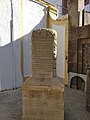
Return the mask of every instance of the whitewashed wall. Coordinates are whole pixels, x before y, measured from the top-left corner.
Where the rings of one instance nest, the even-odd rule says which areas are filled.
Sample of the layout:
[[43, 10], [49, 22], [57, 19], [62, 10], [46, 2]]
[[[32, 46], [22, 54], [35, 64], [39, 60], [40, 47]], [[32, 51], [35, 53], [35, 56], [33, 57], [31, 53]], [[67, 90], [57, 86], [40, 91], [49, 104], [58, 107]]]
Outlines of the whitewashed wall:
[[[10, 89], [13, 88], [20, 87], [22, 84], [22, 79], [20, 69], [20, 0], [12, 0], [13, 2], [13, 25], [14, 29], [13, 34], [13, 42], [11, 39], [11, 30], [10, 26], [11, 16], [11, 5], [10, 0], [4, 0], [0, 1], [0, 90]], [[25, 75], [31, 74], [31, 37], [31, 31], [34, 29], [45, 27], [46, 27], [46, 15], [45, 11], [46, 11], [45, 7], [42, 6], [38, 4], [31, 2], [30, 2], [27, 0], [23, 0], [23, 29], [24, 47], [24, 71]]]
[[32, 70], [31, 72], [31, 56], [30, 58], [31, 54], [31, 34], [33, 29], [44, 28], [46, 27], [46, 14], [45, 16], [46, 12], [46, 8], [42, 6], [40, 6], [40, 5], [33, 2], [24, 0], [24, 3], [22, 4], [25, 4], [23, 8], [23, 14], [24, 12], [23, 18], [24, 16], [23, 21], [23, 31], [25, 36], [24, 37], [24, 74], [26, 75], [31, 74]]
[[52, 28], [57, 31], [57, 75], [60, 77], [64, 78], [65, 76], [65, 26], [63, 25], [60, 26], [52, 24]]

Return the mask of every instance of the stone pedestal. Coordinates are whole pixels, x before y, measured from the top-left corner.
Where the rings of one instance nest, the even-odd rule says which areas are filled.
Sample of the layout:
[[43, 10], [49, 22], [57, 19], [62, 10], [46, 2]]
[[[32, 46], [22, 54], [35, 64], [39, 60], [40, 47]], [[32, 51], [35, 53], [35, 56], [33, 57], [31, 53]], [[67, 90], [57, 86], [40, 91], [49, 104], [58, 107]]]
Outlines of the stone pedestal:
[[62, 79], [56, 76], [56, 60], [57, 46], [56, 35], [54, 31], [47, 29], [41, 29], [33, 31], [32, 36], [32, 77], [26, 80], [23, 85], [22, 90], [23, 99], [22, 103], [23, 109], [23, 120], [64, 120], [64, 87]]
[[36, 79], [32, 79], [34, 78], [31, 79], [33, 80], [29, 79], [24, 83], [23, 88], [23, 120], [64, 120], [64, 98], [63, 94], [64, 92], [63, 85], [59, 78], [55, 78], [50, 80], [51, 79], [44, 80], [44, 84], [43, 82]]
[[90, 111], [90, 68], [87, 68], [87, 82], [86, 95], [86, 109], [89, 113]]

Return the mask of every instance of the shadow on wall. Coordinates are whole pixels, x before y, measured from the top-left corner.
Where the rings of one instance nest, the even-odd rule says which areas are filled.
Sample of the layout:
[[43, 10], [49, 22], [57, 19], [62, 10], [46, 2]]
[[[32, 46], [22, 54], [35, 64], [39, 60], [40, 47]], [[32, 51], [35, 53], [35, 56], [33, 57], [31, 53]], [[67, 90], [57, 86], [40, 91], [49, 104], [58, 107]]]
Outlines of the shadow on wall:
[[[21, 86], [23, 82], [21, 74], [20, 59], [21, 55], [20, 54], [20, 40], [21, 38], [18, 39], [2, 47], [0, 47], [0, 90], [10, 89], [14, 88], [21, 87]], [[40, 22], [40, 23], [35, 26], [30, 33], [27, 34], [22, 37], [23, 38], [24, 48], [24, 74], [25, 76], [30, 75], [32, 74], [31, 59], [32, 61], [31, 54], [31, 39], [32, 31], [35, 29], [44, 28], [46, 26], [44, 20], [45, 22], [45, 15]]]

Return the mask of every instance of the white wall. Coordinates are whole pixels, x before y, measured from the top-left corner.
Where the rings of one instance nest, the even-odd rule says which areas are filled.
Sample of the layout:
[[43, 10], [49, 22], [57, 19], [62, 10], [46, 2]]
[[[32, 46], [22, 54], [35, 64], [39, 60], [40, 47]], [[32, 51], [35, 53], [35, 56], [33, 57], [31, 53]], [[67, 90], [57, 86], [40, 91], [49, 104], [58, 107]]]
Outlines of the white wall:
[[45, 16], [46, 8], [42, 6], [40, 6], [40, 5], [33, 2], [24, 0], [24, 3], [22, 4], [25, 4], [23, 8], [23, 14], [24, 12], [23, 17], [23, 32], [25, 36], [24, 37], [24, 74], [26, 75], [31, 74], [32, 70], [31, 72], [32, 69], [31, 68], [31, 34], [33, 29], [44, 28], [46, 27], [46, 14]]
[[[11, 13], [10, 4], [10, 0], [1, 0], [0, 3], [0, 46], [3, 46], [9, 43], [10, 43], [10, 25]], [[8, 15], [8, 13], [9, 13], [9, 14]]]
[[[13, 83], [14, 81], [13, 76], [14, 76], [13, 69], [14, 71], [13, 66], [13, 57], [12, 46], [10, 36], [10, 25], [11, 15], [11, 11], [10, 0], [2, 0], [4, 1], [0, 1], [0, 84], [1, 82], [0, 89], [4, 88], [2, 89], [8, 89], [13, 86], [14, 88]], [[7, 88], [5, 87], [7, 84]]]
[[52, 24], [52, 28], [57, 31], [57, 64], [56, 69], [57, 67], [56, 71], [57, 69], [57, 75], [60, 77], [64, 78], [65, 68], [65, 26], [64, 25], [60, 26]]
[[78, 0], [78, 11], [80, 11], [84, 9], [84, 4], [85, 0]]
[[[0, 90], [5, 89], [10, 89], [12, 88], [21, 86], [22, 82], [22, 79], [20, 69], [20, 0], [12, 0], [13, 2], [13, 25], [14, 29], [13, 36], [13, 41], [11, 42], [11, 30], [10, 26], [11, 16], [11, 5], [10, 0], [2, 0], [4, 1], [0, 1]], [[23, 29], [24, 47], [24, 69], [25, 75], [31, 74], [31, 33], [32, 29], [40, 28], [42, 27], [46, 27], [46, 21], [45, 8], [42, 6], [38, 4], [31, 2], [30, 2], [27, 0], [23, 0]]]

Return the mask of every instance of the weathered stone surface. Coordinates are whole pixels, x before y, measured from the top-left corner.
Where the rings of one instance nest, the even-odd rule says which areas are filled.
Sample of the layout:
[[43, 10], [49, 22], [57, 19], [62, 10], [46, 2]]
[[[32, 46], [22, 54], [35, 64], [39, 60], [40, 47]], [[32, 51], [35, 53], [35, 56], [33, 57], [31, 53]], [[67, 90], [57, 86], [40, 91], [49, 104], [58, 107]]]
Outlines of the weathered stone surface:
[[69, 70], [68, 68], [69, 72], [77, 72], [77, 66], [78, 68], [77, 63], [77, 58], [78, 60], [77, 55], [77, 47], [78, 49], [77, 42], [78, 42], [77, 39], [78, 32], [77, 29], [73, 28], [70, 28], [69, 32], [69, 36], [68, 49], [68, 64], [69, 68], [68, 66]]
[[33, 31], [32, 36], [32, 77], [26, 80], [23, 85], [22, 89], [23, 93], [23, 120], [64, 120], [64, 95], [63, 97], [64, 92], [64, 88], [62, 79], [56, 76], [56, 62], [57, 48], [57, 44], [55, 32], [53, 30], [45, 29], [41, 29]]
[[68, 10], [69, 22], [69, 26], [70, 28], [74, 27], [78, 27], [79, 22], [78, 19], [78, 0], [68, 0]]
[[82, 63], [78, 63], [78, 73], [81, 73], [82, 75]]
[[90, 67], [90, 43], [86, 44], [84, 44], [82, 45], [83, 53], [82, 52], [83, 56], [83, 73], [86, 74], [87, 72], [87, 67]]
[[74, 52], [69, 52], [69, 60], [67, 61], [75, 63], [77, 62], [77, 52], [76, 51]]
[[77, 51], [77, 40], [72, 40], [70, 41], [69, 42], [69, 49], [70, 47], [69, 51], [73, 51], [73, 52]]
[[68, 70], [69, 72], [73, 72], [77, 73], [77, 63], [69, 63], [68, 66]]
[[87, 68], [88, 67], [90, 67], [90, 37], [89, 33], [90, 29], [90, 25], [86, 26], [74, 28], [71, 28], [69, 31], [69, 42], [68, 57], [69, 57], [68, 62], [69, 68], [69, 72], [74, 72], [86, 74]]
[[39, 29], [34, 31], [33, 30], [32, 37], [32, 72], [34, 77], [41, 77], [39, 76], [43, 77], [41, 76], [45, 77], [45, 76], [49, 77], [53, 77], [54, 73], [54, 67], [55, 69], [54, 65], [56, 61], [53, 60], [56, 58], [57, 47], [57, 43], [56, 38], [55, 31], [48, 29]]
[[64, 120], [64, 98], [63, 94], [64, 94], [63, 84], [59, 81], [61, 79], [56, 78], [54, 79], [47, 79], [43, 81], [42, 81], [39, 79], [32, 79], [31, 81], [31, 79], [25, 82], [23, 86], [23, 120]]

